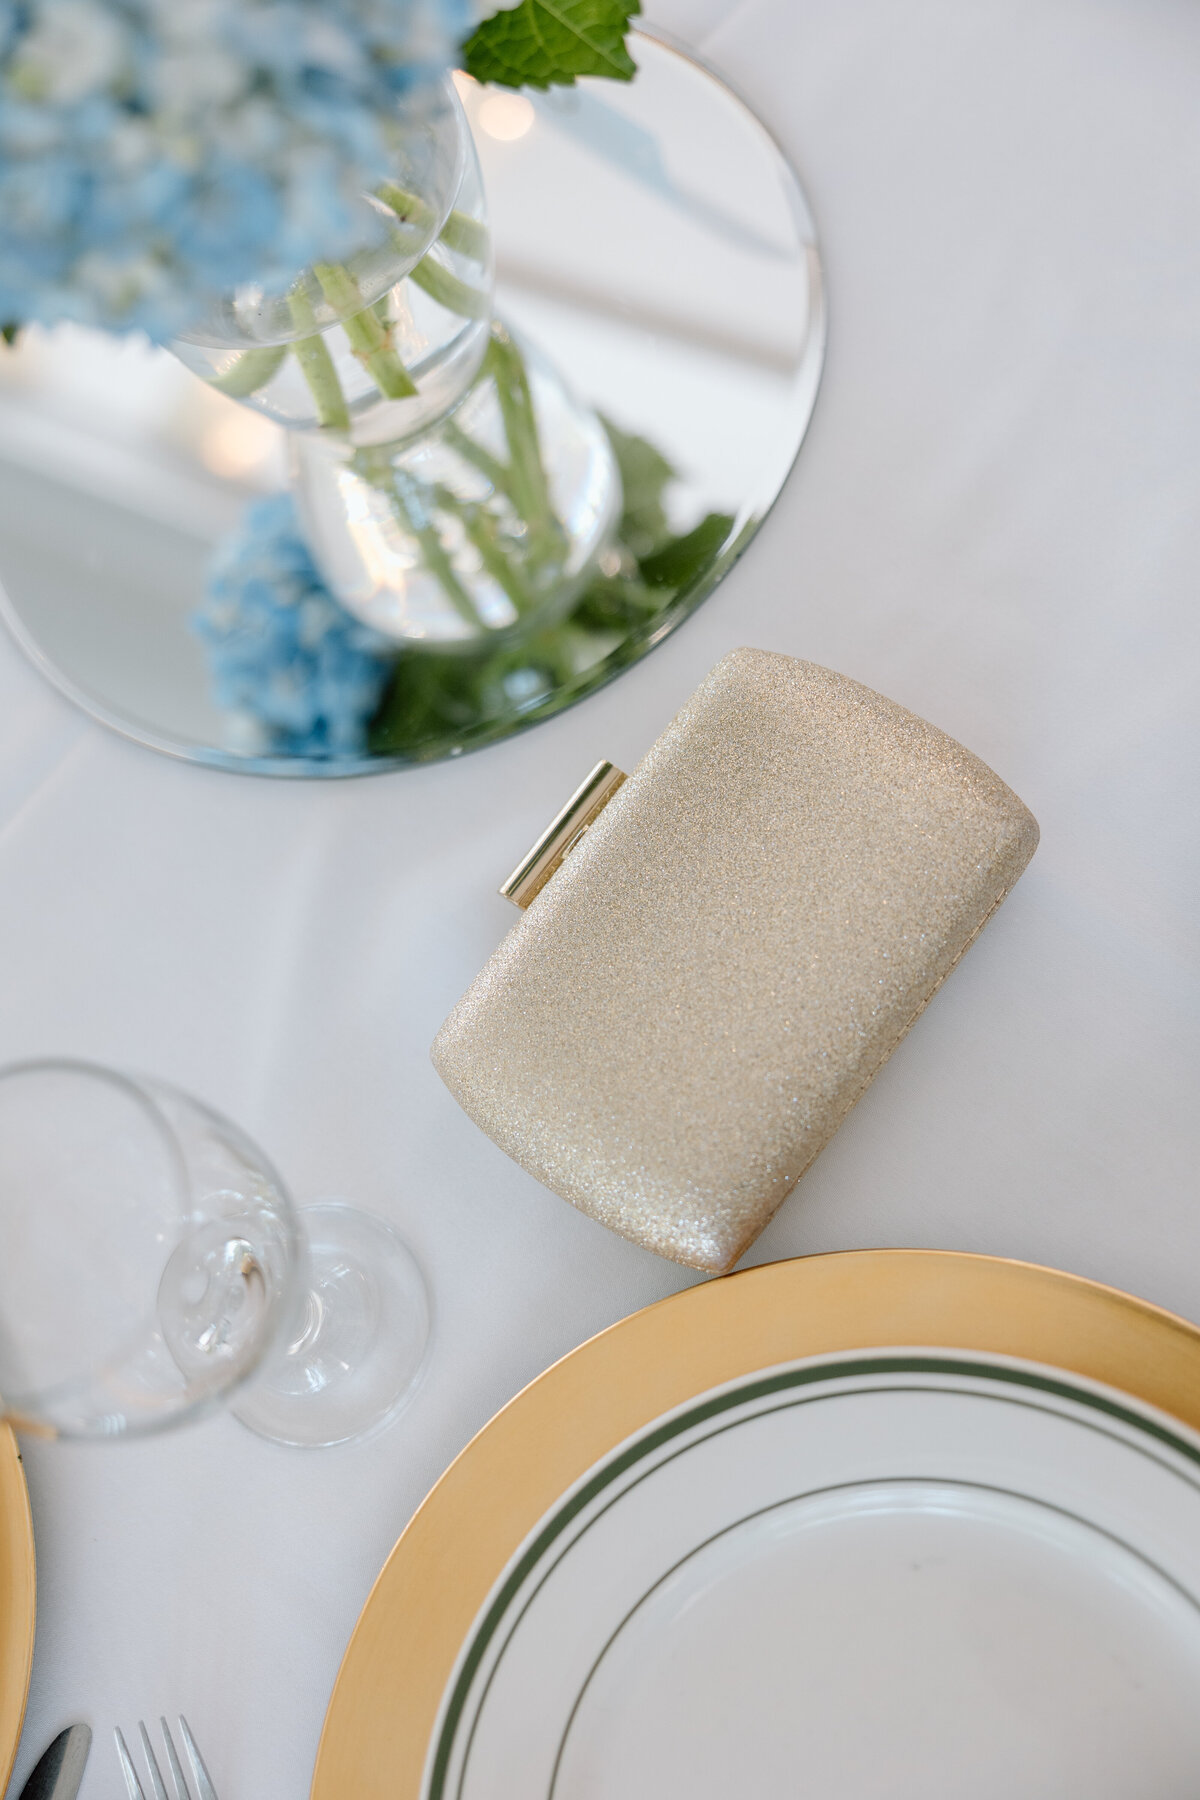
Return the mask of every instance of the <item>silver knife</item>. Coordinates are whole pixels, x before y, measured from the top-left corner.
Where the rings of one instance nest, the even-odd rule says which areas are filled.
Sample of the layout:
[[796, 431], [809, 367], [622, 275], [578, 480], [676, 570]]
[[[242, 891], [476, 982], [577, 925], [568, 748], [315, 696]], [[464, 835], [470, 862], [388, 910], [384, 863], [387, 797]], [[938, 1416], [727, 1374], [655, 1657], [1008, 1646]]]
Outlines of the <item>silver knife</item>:
[[87, 1724], [76, 1724], [60, 1733], [41, 1757], [22, 1789], [18, 1800], [76, 1800], [90, 1749], [92, 1734]]

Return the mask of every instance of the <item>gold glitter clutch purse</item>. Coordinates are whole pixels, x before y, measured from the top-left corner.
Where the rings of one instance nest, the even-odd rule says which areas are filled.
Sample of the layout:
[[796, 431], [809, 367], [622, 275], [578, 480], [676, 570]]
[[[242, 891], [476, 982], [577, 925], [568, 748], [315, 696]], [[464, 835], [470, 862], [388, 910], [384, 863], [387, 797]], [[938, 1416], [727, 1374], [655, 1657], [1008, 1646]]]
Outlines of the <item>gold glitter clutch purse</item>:
[[943, 733], [853, 680], [787, 656], [742, 648], [722, 659], [629, 778], [602, 764], [502, 890], [528, 909], [444, 1024], [432, 1048], [436, 1068], [467, 1113], [518, 1163], [574, 1205], [641, 1245], [691, 1267], [723, 1272], [738, 1260], [824, 1145], [1024, 869], [1038, 842], [1034, 817], [988, 767]]

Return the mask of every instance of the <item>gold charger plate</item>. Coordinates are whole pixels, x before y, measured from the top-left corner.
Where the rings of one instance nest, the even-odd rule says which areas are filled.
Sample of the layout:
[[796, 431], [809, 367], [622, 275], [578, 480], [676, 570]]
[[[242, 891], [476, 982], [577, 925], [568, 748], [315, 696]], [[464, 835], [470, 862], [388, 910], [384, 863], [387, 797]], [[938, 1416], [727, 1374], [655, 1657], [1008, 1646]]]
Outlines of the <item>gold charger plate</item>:
[[32, 1661], [36, 1605], [34, 1544], [27, 1488], [15, 1437], [9, 1427], [0, 1425], [0, 1794], [6, 1790], [22, 1729]]
[[1117, 1388], [1200, 1431], [1200, 1330], [1171, 1314], [1112, 1288], [1035, 1265], [956, 1253], [887, 1250], [838, 1253], [767, 1265], [702, 1284], [640, 1311], [579, 1347], [522, 1391], [474, 1438], [432, 1490], [395, 1546], [363, 1609], [334, 1688], [318, 1751], [311, 1800], [419, 1800], [428, 1748], [447, 1683], [465, 1638], [505, 1565], [558, 1498], [615, 1446], [698, 1394], [754, 1372], [810, 1356], [888, 1346], [969, 1350], [1039, 1362]]

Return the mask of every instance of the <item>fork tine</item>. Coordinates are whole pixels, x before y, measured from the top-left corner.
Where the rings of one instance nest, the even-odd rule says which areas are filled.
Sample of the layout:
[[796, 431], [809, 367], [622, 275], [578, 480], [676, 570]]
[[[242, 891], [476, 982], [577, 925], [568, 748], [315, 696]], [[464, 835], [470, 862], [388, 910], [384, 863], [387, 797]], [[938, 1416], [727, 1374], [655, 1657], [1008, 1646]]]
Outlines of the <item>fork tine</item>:
[[157, 1761], [144, 1722], [139, 1720], [138, 1728], [155, 1800], [169, 1800]]
[[192, 1733], [184, 1716], [180, 1715], [179, 1722], [180, 1728], [194, 1772], [199, 1800], [218, 1800], [210, 1777]]
[[173, 1778], [177, 1793], [177, 1800], [191, 1800], [190, 1793], [166, 1719], [160, 1715], [160, 1725]]
[[125, 1781], [129, 1800], [147, 1800], [142, 1788], [121, 1731], [118, 1727], [114, 1733], [118, 1755]]

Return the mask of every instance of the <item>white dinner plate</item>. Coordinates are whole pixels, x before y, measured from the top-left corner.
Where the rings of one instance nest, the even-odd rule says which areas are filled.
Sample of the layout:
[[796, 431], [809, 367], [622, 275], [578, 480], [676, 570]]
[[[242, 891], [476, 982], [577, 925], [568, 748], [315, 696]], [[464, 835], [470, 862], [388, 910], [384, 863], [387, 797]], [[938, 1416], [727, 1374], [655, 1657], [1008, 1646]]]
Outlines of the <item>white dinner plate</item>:
[[[393, 1555], [355, 1637], [330, 1711], [314, 1794], [334, 1794], [332, 1757], [359, 1756], [360, 1793], [392, 1728], [374, 1719], [423, 1641], [438, 1685], [419, 1751], [390, 1792], [430, 1800], [793, 1800], [802, 1795], [854, 1800], [1180, 1799], [1200, 1793], [1200, 1450], [1193, 1413], [1200, 1393], [1200, 1333], [1121, 1295], [1042, 1270], [984, 1259], [895, 1252], [808, 1259], [692, 1289], [587, 1344], [508, 1407], [450, 1471]], [[890, 1320], [894, 1336], [761, 1362], [760, 1349], [836, 1329], [838, 1292], [854, 1295], [850, 1339]], [[518, 1516], [497, 1482], [526, 1491], [526, 1525], [481, 1592], [480, 1535], [496, 1555], [495, 1510]], [[477, 1601], [449, 1659], [422, 1609], [439, 1605], [453, 1613], [468, 1591]], [[598, 1416], [608, 1446], [562, 1484], [563, 1436], [582, 1446]], [[639, 1428], [614, 1437], [613, 1387], [644, 1412]], [[724, 1359], [744, 1366], [719, 1384], [701, 1379]], [[1007, 1331], [1038, 1355], [999, 1350], [1007, 1310]], [[654, 1396], [689, 1381], [693, 1389], [667, 1409]], [[549, 1483], [555, 1495], [532, 1516], [532, 1494]], [[349, 1707], [360, 1723], [357, 1750], [348, 1752]], [[1054, 1349], [1056, 1283], [1062, 1352]], [[929, 1342], [911, 1335], [924, 1316]]]
[[434, 1742], [426, 1786], [431, 1800], [629, 1800], [893, 1796], [925, 1800], [1078, 1794], [1101, 1800], [1200, 1792], [1200, 1469], [1192, 1442], [1040, 1367], [903, 1353], [797, 1364], [705, 1395], [610, 1456], [543, 1520], [467, 1639]]

